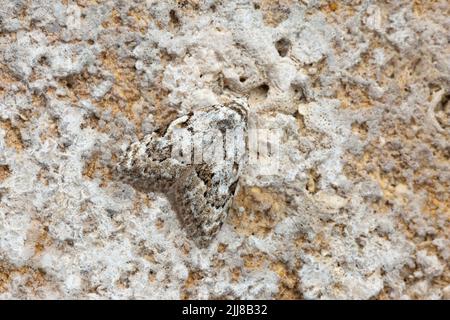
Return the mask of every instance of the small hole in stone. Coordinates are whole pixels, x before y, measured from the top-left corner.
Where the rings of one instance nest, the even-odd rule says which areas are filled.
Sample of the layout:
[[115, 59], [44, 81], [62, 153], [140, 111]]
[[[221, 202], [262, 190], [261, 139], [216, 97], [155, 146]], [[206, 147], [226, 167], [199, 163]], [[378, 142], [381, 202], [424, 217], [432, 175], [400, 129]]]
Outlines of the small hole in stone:
[[250, 93], [249, 98], [249, 102], [254, 103], [259, 103], [263, 101], [267, 98], [270, 87], [265, 83], [253, 89]]
[[303, 90], [301, 86], [297, 85], [293, 85], [292, 88], [293, 88], [294, 96], [299, 101], [305, 102], [306, 100], [306, 98]]
[[241, 83], [245, 82], [247, 79], [247, 77], [243, 76], [242, 75], [239, 79]]
[[180, 22], [178, 17], [175, 11], [176, 10], [170, 10], [169, 15], [170, 15], [170, 19], [171, 23], [175, 26], [179, 26]]
[[265, 84], [263, 84], [258, 88], [267, 96], [269, 89], [270, 89], [268, 85], [264, 83]]
[[297, 111], [294, 114], [295, 119], [296, 117], [298, 127], [300, 132], [303, 132], [306, 128], [304, 117], [304, 116]]
[[260, 5], [258, 3], [254, 3], [254, 5], [253, 5], [255, 10], [259, 10], [260, 9]]
[[48, 60], [46, 56], [43, 56], [39, 58], [38, 63], [38, 64], [47, 66], [49, 65]]
[[285, 57], [288, 53], [290, 49], [291, 45], [291, 43], [288, 39], [282, 38], [275, 43], [275, 47], [281, 57]]

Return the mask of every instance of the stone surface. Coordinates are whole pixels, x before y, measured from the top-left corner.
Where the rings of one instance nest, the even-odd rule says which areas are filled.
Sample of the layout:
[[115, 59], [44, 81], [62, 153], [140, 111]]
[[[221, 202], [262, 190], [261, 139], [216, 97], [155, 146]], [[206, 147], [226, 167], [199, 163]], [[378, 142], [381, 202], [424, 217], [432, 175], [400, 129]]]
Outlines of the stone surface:
[[[114, 0], [0, 0], [0, 298], [177, 299], [181, 298], [300, 299], [450, 299], [449, 185], [450, 177], [449, 104], [450, 88], [449, 1], [395, 0], [390, 2], [370, 0], [323, 1], [317, 0], [242, 1], [186, 0], [172, 1]], [[246, 99], [254, 115], [248, 121], [249, 128], [281, 129], [279, 170], [270, 175], [259, 175], [257, 166], [249, 164], [239, 181], [240, 187], [221, 230], [206, 248], [197, 247], [177, 218], [168, 199], [163, 194], [142, 192], [115, 178], [113, 168], [126, 146], [168, 126], [172, 121], [195, 110], [215, 104], [224, 104], [235, 98]]]

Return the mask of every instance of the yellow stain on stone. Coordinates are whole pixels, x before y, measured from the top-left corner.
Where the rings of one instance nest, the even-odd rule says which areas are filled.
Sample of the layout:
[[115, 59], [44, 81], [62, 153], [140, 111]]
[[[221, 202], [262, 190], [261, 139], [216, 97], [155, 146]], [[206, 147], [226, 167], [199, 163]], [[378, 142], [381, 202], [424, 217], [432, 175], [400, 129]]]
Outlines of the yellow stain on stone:
[[303, 298], [299, 289], [299, 280], [296, 274], [295, 270], [289, 270], [285, 263], [278, 261], [271, 264], [270, 269], [278, 275], [279, 279], [279, 289], [276, 299], [289, 300], [295, 300]]
[[231, 210], [229, 218], [230, 223], [234, 226], [235, 230], [239, 233], [247, 236], [252, 235], [262, 237], [269, 233], [278, 222], [286, 216], [286, 205], [284, 195], [273, 192], [273, 191], [262, 189], [258, 187], [242, 188], [235, 199], [234, 208], [242, 208], [240, 209]]
[[4, 121], [0, 121], [0, 127], [7, 132], [4, 138], [5, 142], [8, 147], [16, 149], [18, 152], [23, 150], [24, 146], [21, 135], [20, 130], [17, 126], [12, 125], [11, 121], [10, 120], [6, 120]]

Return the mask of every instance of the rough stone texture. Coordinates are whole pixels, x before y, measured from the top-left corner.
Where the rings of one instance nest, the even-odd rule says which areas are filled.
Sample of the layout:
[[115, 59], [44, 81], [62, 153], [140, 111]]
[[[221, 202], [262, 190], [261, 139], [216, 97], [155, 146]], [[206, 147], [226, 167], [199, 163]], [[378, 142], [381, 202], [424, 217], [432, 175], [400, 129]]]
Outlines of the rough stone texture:
[[[450, 177], [449, 104], [450, 88], [449, 5], [447, 0], [240, 1], [188, 0], [171, 1], [117, 0], [0, 0], [0, 298], [152, 298], [221, 298], [394, 299], [450, 299], [449, 186]], [[141, 192], [114, 178], [111, 167], [128, 144], [168, 125], [172, 120], [199, 108], [225, 102], [232, 97], [244, 97], [255, 115], [248, 126], [282, 129], [280, 170], [271, 176], [259, 176], [250, 164], [240, 179], [240, 190], [220, 232], [207, 248], [197, 248], [180, 224], [167, 199], [161, 194]]]

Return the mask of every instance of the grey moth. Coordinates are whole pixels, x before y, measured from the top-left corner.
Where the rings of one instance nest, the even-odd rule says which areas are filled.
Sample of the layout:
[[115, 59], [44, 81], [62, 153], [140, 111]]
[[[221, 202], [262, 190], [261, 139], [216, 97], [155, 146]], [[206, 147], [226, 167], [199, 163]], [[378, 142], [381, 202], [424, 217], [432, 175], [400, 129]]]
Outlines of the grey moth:
[[206, 247], [216, 235], [227, 216], [228, 211], [238, 187], [239, 178], [246, 164], [247, 130], [247, 105], [242, 101], [237, 100], [225, 105], [215, 105], [198, 109], [171, 122], [166, 131], [161, 134], [154, 132], [144, 137], [142, 141], [131, 143], [117, 165], [117, 170], [122, 180], [140, 191], [162, 193], [168, 198], [188, 236], [200, 247]]

